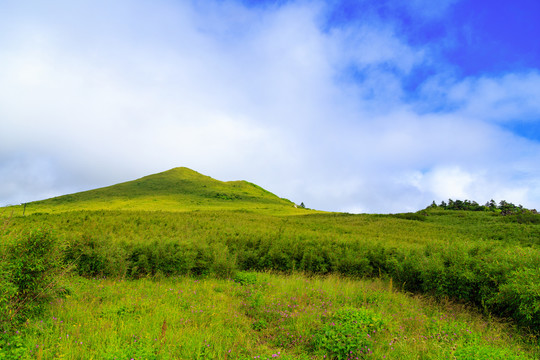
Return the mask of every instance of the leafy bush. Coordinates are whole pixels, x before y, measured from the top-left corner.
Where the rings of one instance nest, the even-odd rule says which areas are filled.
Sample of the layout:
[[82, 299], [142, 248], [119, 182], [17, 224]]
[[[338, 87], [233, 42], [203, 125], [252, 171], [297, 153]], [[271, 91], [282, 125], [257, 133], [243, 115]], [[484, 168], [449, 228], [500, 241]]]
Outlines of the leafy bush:
[[65, 252], [65, 261], [76, 264], [76, 269], [79, 274], [87, 276], [108, 275], [123, 276], [127, 271], [127, 267], [125, 259], [126, 255], [122, 247], [116, 244], [97, 237], [84, 234], [81, 238], [77, 238], [68, 245]]
[[383, 328], [384, 322], [380, 315], [367, 308], [341, 308], [327, 321], [314, 337], [313, 344], [315, 349], [333, 359], [346, 359], [358, 357], [361, 358], [370, 353], [375, 333]]
[[522, 224], [540, 224], [540, 214], [536, 214], [531, 212], [526, 212], [522, 213], [518, 213], [520, 214], [506, 216], [505, 219], [508, 222], [512, 222]]
[[39, 229], [21, 235], [9, 242], [6, 247], [5, 252], [1, 255], [0, 270], [0, 330], [5, 331], [11, 327], [27, 319], [40, 313], [43, 309], [45, 304], [53, 297], [59, 295], [67, 290], [61, 288], [59, 282], [62, 271], [62, 264], [61, 253], [55, 238], [50, 231]]
[[211, 250], [212, 260], [210, 268], [211, 272], [218, 278], [230, 278], [234, 276], [237, 267], [236, 262], [236, 256], [230, 254], [229, 249], [226, 244], [219, 243], [215, 243], [211, 245]]
[[490, 299], [492, 304], [499, 308], [502, 313], [506, 313], [514, 318], [521, 325], [530, 327], [534, 329], [540, 329], [540, 268], [526, 268], [512, 272], [508, 280], [509, 281], [499, 287], [499, 292], [496, 297]]
[[251, 285], [256, 283], [257, 281], [257, 277], [255, 273], [241, 272], [237, 272], [233, 280], [241, 285]]
[[524, 354], [516, 353], [512, 351], [507, 349], [497, 348], [493, 347], [488, 344], [480, 344], [476, 343], [467, 346], [458, 348], [454, 353], [454, 359], [461, 360], [527, 360], [530, 358]]
[[397, 214], [394, 214], [390, 216], [396, 218], [400, 219], [411, 220], [422, 221], [426, 221], [426, 214], [412, 213], [401, 213]]

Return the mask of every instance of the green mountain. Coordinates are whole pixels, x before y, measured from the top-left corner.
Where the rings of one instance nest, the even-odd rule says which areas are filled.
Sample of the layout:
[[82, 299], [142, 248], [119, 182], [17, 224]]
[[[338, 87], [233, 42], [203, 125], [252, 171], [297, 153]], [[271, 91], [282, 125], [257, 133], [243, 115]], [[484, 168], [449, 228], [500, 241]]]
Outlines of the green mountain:
[[272, 193], [256, 185], [246, 181], [235, 181], [223, 182], [184, 167], [179, 167], [163, 172], [151, 175], [135, 180], [97, 189], [56, 197], [44, 200], [27, 203], [24, 212], [28, 214], [38, 212], [61, 212], [75, 210], [136, 210], [169, 211], [214, 210], [242, 210], [281, 214], [305, 213], [306, 210], [297, 208], [294, 203], [286, 199], [280, 198]]

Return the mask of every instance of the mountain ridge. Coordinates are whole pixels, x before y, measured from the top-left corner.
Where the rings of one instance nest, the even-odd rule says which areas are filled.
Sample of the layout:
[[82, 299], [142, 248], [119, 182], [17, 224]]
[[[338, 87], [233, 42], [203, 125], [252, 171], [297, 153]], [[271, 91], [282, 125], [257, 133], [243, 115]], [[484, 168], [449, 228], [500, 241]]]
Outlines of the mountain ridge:
[[224, 182], [185, 167], [176, 167], [165, 171], [145, 176], [140, 178], [108, 186], [31, 202], [24, 204], [26, 214], [38, 212], [60, 212], [76, 210], [142, 210], [165, 211], [216, 210], [239, 210], [258, 211], [276, 213], [293, 213], [306, 212], [302, 209], [298, 209], [292, 201], [279, 197], [271, 192], [255, 184], [244, 180], [228, 181]]

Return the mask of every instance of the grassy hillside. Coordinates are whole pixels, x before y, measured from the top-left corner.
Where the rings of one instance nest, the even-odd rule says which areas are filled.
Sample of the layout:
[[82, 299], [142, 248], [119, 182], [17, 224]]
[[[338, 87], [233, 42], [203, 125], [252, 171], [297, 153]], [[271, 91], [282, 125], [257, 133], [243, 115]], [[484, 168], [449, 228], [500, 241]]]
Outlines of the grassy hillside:
[[152, 212], [136, 211], [75, 211], [55, 214], [38, 214], [11, 219], [6, 235], [45, 225], [51, 228], [65, 245], [67, 259], [77, 264], [79, 274], [87, 276], [101, 275], [134, 278], [159, 275], [207, 275], [228, 277], [238, 270], [276, 271], [287, 272], [302, 271], [315, 274], [337, 273], [346, 276], [391, 278], [399, 289], [427, 294], [438, 298], [453, 298], [476, 306], [487, 313], [511, 318], [521, 326], [540, 331], [540, 225], [518, 223], [516, 218], [481, 212], [433, 211], [421, 216], [383, 215], [316, 214], [301, 216], [278, 216], [251, 212], [235, 211]]
[[[27, 204], [25, 217], [21, 206], [0, 209], [0, 286], [0, 327], [0, 358], [27, 359], [79, 358], [130, 359], [246, 359], [250, 358], [329, 359], [368, 358], [379, 359], [540, 359], [540, 214], [502, 215], [496, 212], [444, 210], [432, 207], [417, 213], [386, 215], [359, 215], [318, 212], [295, 208], [294, 204], [245, 181], [221, 182], [182, 167], [117, 185]], [[36, 277], [51, 296], [65, 294], [55, 302], [41, 301], [48, 308], [40, 317], [19, 315], [18, 326], [6, 327], [11, 312], [27, 304], [29, 287]], [[75, 267], [72, 272], [52, 268], [56, 261]], [[46, 279], [66, 275], [49, 287]], [[31, 298], [41, 300], [42, 293], [34, 291]], [[38, 275], [47, 268], [47, 276]]]
[[[358, 359], [411, 360], [415, 359], [508, 360], [535, 360], [539, 354], [508, 326], [496, 320], [487, 318], [451, 302], [436, 303], [428, 298], [410, 296], [393, 290], [390, 283], [378, 280], [353, 280], [335, 276], [309, 277], [298, 274], [287, 276], [264, 273], [241, 273], [234, 279], [175, 277], [132, 281], [98, 278], [91, 279], [77, 278], [70, 279], [72, 295], [54, 302], [41, 319], [31, 320], [24, 325], [25, 336], [13, 337], [13, 343], [19, 343], [18, 353], [22, 359], [128, 359], [143, 360], [204, 359], [229, 360], [266, 359], [299, 360]], [[17, 346], [11, 344], [3, 354]]]
[[[156, 211], [179, 211], [237, 209], [278, 214], [294, 214], [305, 213], [304, 209], [297, 209], [291, 201], [279, 197], [254, 184], [244, 181], [222, 182], [184, 167], [179, 167], [167, 171], [111, 186], [83, 192], [28, 203], [24, 214], [30, 214], [38, 212], [62, 212], [76, 210], [133, 210]], [[18, 213], [22, 213], [23, 206], [11, 207]]]

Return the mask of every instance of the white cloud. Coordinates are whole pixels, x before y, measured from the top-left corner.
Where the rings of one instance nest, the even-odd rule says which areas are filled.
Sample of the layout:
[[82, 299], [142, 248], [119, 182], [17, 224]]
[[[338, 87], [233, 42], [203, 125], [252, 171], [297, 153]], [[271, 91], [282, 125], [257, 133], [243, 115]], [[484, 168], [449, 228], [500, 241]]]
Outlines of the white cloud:
[[424, 54], [422, 50], [413, 48], [400, 39], [391, 26], [377, 23], [367, 24], [333, 29], [330, 35], [334, 44], [337, 48], [335, 51], [336, 62], [347, 65], [351, 64], [360, 68], [366, 68], [374, 66], [382, 66], [394, 68], [402, 73], [409, 73], [413, 67], [421, 63], [424, 59]]
[[0, 32], [9, 30], [11, 36], [0, 36], [0, 189], [0, 205], [116, 183], [177, 166], [187, 166], [221, 180], [247, 179], [280, 195], [318, 209], [372, 212], [412, 211], [428, 205], [433, 199], [465, 196], [475, 200], [481, 197], [513, 196], [530, 205], [540, 201], [540, 194], [535, 192], [540, 176], [537, 166], [540, 154], [538, 143], [514, 136], [492, 122], [491, 109], [496, 109], [498, 118], [538, 114], [538, 73], [532, 72], [460, 81], [446, 74], [425, 87], [435, 101], [449, 101], [458, 105], [443, 112], [425, 111], [419, 114], [414, 106], [404, 100], [403, 80], [414, 68], [430, 61], [428, 49], [408, 44], [391, 25], [374, 21], [324, 32], [319, 28], [319, 20], [326, 8], [323, 2], [302, 2], [264, 8], [247, 8], [235, 1], [194, 3], [125, 1], [112, 4], [105, 1], [73, 3], [57, 1], [26, 14], [15, 6], [0, 20]]
[[478, 77], [472, 77], [461, 80], [445, 77], [434, 78], [424, 85], [424, 96], [434, 98], [439, 97], [441, 102], [449, 103], [463, 115], [491, 121], [504, 122], [509, 122], [517, 120], [524, 121], [540, 121], [540, 104], [538, 100], [540, 96], [540, 73], [536, 70], [521, 72]]

